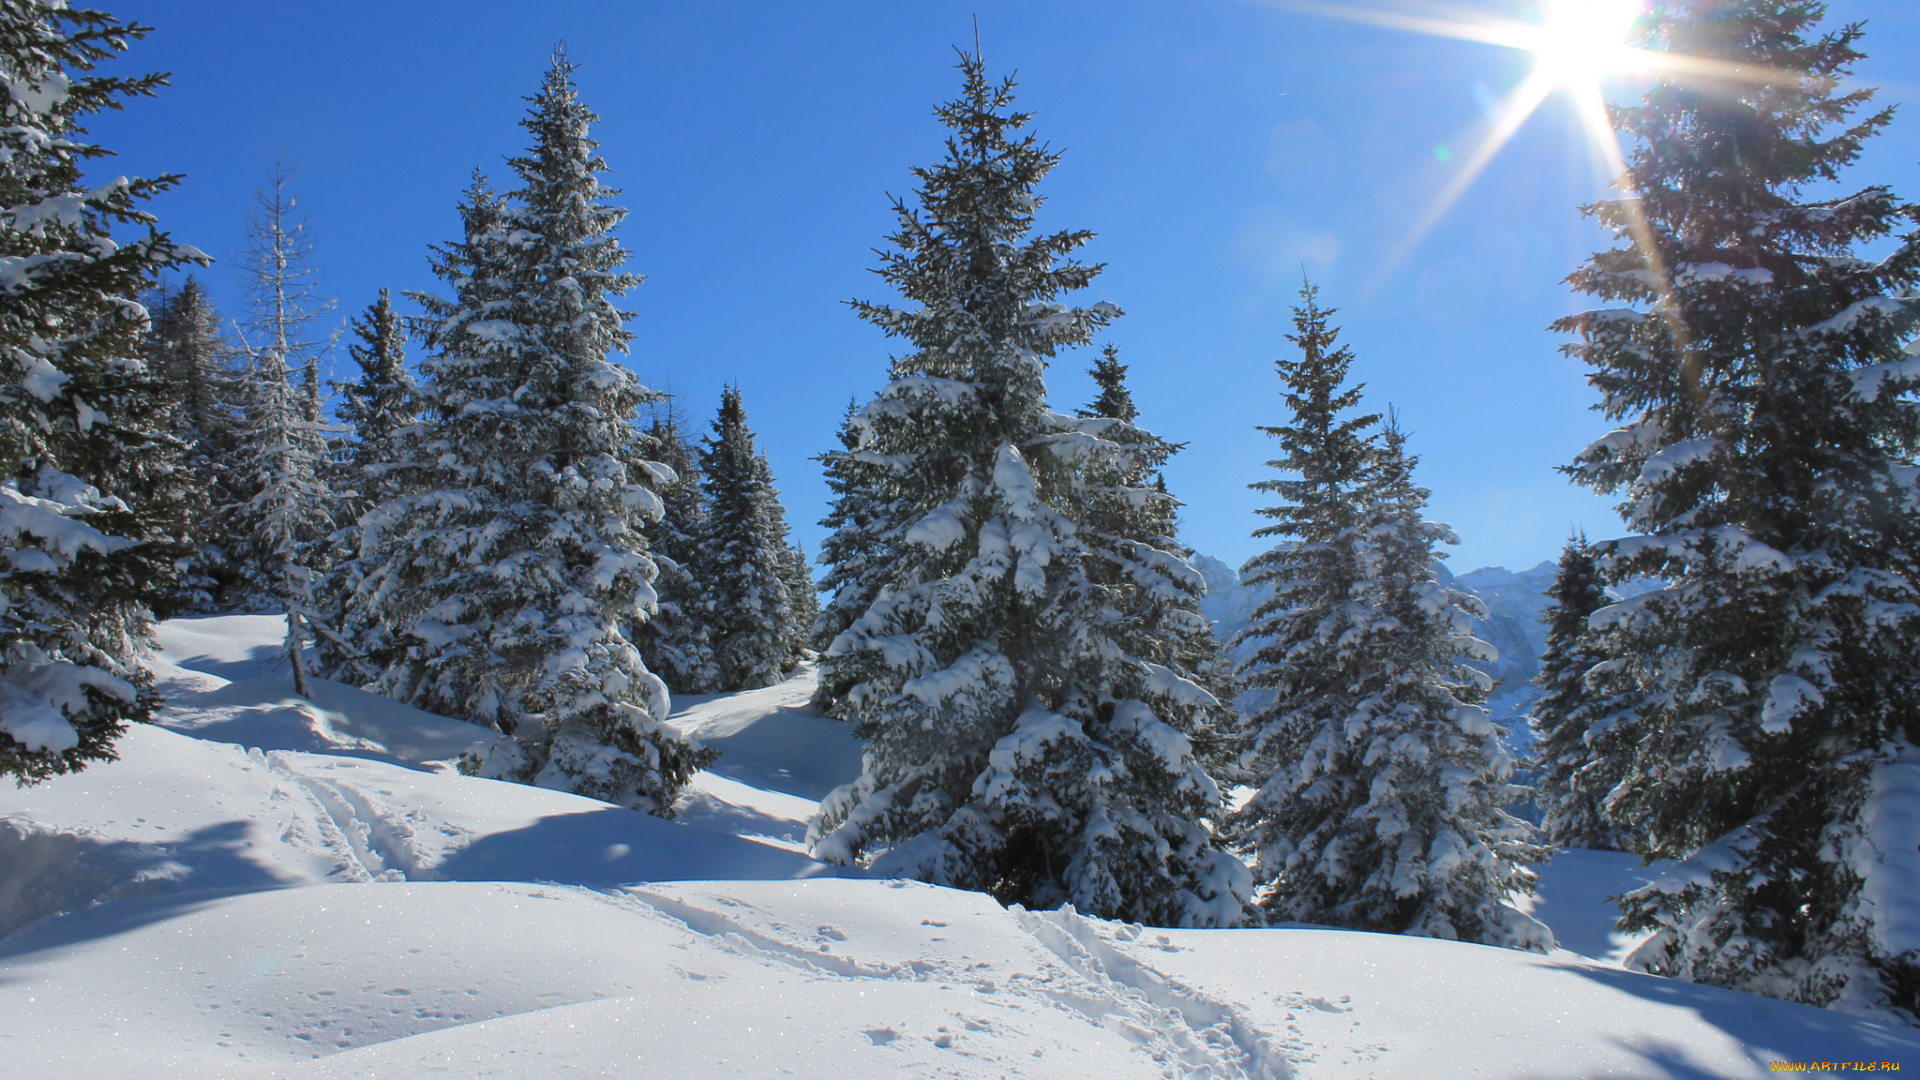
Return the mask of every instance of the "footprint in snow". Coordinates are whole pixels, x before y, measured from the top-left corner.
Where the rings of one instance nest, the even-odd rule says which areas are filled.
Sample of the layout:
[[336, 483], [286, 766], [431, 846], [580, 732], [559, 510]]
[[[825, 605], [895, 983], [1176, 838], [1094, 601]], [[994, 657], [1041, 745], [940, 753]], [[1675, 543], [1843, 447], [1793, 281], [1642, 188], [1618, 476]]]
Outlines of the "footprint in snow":
[[864, 1032], [874, 1046], [884, 1046], [900, 1038], [899, 1033], [889, 1028], [880, 1028], [876, 1029], [869, 1029]]

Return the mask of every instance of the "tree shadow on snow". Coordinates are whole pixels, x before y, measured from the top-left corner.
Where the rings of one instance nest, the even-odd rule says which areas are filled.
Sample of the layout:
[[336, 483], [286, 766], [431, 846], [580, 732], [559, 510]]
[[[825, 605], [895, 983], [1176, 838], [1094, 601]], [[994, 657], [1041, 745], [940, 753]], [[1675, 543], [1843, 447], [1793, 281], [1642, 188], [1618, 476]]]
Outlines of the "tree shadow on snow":
[[[1648, 1039], [1631, 1042], [1615, 1038], [1608, 1040], [1643, 1062], [1643, 1067], [1635, 1069], [1632, 1075], [1649, 1080], [1727, 1080], [1728, 1072], [1703, 1062], [1685, 1046], [1664, 1040]], [[1615, 1075], [1609, 1067], [1608, 1071], [1589, 1074], [1597, 1078]], [[1748, 1057], [1755, 1059], [1753, 1049], [1748, 1048]], [[1583, 1075], [1576, 1072], [1568, 1075]]]
[[1533, 868], [1539, 873], [1530, 913], [1551, 927], [1562, 948], [1605, 962], [1643, 935], [1624, 935], [1615, 928], [1622, 912], [1612, 898], [1645, 886], [1657, 877], [1664, 865], [1644, 866], [1637, 855], [1622, 852], [1582, 849], [1558, 851], [1550, 860]]
[[674, 820], [705, 830], [745, 837], [767, 837], [798, 844], [805, 842], [809, 823], [771, 815], [753, 807], [732, 803], [707, 792], [694, 792], [680, 808]]
[[797, 852], [665, 820], [630, 810], [610, 807], [604, 810], [547, 816], [527, 828], [485, 835], [435, 868], [435, 876], [458, 881], [546, 882], [600, 888], [654, 881], [687, 880], [779, 880], [818, 877], [866, 877], [863, 871], [818, 863]]
[[[1765, 1072], [1769, 1061], [1896, 1061], [1920, 1066], [1920, 1031], [1885, 1025], [1855, 1016], [1726, 989], [1599, 966], [1567, 964], [1564, 969], [1613, 989], [1664, 1005], [1686, 1010], [1740, 1044], [1759, 1072]], [[1722, 1074], [1703, 1070], [1688, 1055], [1654, 1041], [1643, 1045], [1621, 1044], [1649, 1061], [1651, 1077], [1691, 1080], [1696, 1077], [1717, 1077]]]
[[230, 821], [200, 829], [179, 840], [162, 843], [111, 841], [67, 833], [25, 831], [13, 822], [0, 822], [0, 939], [0, 959], [129, 930], [202, 903], [206, 897], [291, 884], [269, 868], [250, 859], [247, 846], [248, 821]]
[[807, 707], [779, 707], [742, 730], [725, 735], [701, 735], [702, 742], [722, 754], [708, 771], [747, 785], [817, 801], [824, 798], [834, 788], [858, 778], [862, 770], [863, 743], [852, 735], [850, 724], [824, 717]]
[[178, 659], [174, 661], [181, 668], [214, 676], [231, 681], [248, 680], [286, 670], [288, 666], [283, 646], [277, 643], [257, 645], [249, 649], [245, 658], [237, 659], [216, 657], [202, 654]]
[[291, 678], [258, 678], [234, 683], [181, 702], [182, 708], [163, 714], [160, 724], [175, 732], [208, 741], [232, 743], [265, 751], [292, 751], [376, 760], [420, 771], [437, 771], [420, 763], [453, 759], [477, 743], [493, 737], [496, 733], [469, 723], [448, 719], [349, 686], [319, 678], [311, 679], [309, 696], [296, 695]]

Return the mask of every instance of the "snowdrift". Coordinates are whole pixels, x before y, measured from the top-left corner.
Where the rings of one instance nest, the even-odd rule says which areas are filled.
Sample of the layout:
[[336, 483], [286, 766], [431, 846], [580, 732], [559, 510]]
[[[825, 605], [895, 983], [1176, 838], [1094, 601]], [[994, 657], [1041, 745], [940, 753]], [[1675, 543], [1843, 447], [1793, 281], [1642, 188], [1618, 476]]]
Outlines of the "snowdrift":
[[697, 783], [679, 822], [666, 822], [574, 796], [461, 776], [447, 767], [478, 729], [330, 684], [304, 702], [268, 670], [279, 621], [247, 616], [168, 623], [154, 668], [174, 700], [163, 725], [130, 732], [119, 761], [0, 796], [0, 1033], [7, 1075], [63, 1077], [581, 1077], [649, 1075], [897, 1077], [1760, 1077], [1773, 1061], [1920, 1062], [1920, 1034], [1820, 1010], [1628, 973], [1605, 962], [1628, 947], [1603, 899], [1646, 878], [1634, 859], [1610, 853], [1569, 853], [1549, 865], [1534, 911], [1573, 949], [1545, 957], [1463, 944], [1315, 929], [1172, 931], [1001, 907], [985, 896], [856, 875], [809, 860], [798, 848], [819, 794], [857, 771], [859, 747], [841, 725], [807, 711], [808, 681], [682, 703], [673, 723], [726, 753]]

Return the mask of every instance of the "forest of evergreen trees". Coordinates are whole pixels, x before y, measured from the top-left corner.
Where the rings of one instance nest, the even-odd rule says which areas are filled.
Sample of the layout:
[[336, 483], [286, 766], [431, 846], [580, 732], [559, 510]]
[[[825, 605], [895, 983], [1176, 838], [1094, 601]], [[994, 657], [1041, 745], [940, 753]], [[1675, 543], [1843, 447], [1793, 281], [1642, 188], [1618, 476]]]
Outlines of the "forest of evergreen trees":
[[1065, 411], [1048, 400], [1047, 367], [1097, 339], [1122, 311], [1077, 299], [1102, 269], [1075, 259], [1091, 231], [1040, 231], [1043, 180], [1060, 162], [976, 54], [961, 53], [959, 96], [936, 107], [946, 154], [914, 171], [877, 269], [894, 296], [851, 308], [900, 344], [875, 394], [823, 427], [819, 459], [833, 496], [816, 585], [733, 384], [703, 434], [690, 401], [649, 390], [618, 358], [632, 337], [620, 299], [642, 283], [616, 233], [623, 219], [563, 50], [537, 84], [501, 188], [480, 171], [457, 200], [462, 233], [427, 253], [439, 290], [373, 299], [344, 334], [353, 381], [323, 385], [328, 318], [288, 169], [270, 167], [248, 218], [241, 311], [215, 310], [206, 255], [172, 239], [145, 207], [175, 176], [89, 187], [86, 117], [165, 88], [161, 77], [109, 73], [144, 28], [41, 0], [0, 2], [0, 342], [13, 366], [0, 382], [0, 767], [24, 784], [114, 758], [116, 738], [163, 706], [140, 662], [155, 619], [203, 612], [284, 613], [294, 682], [334, 679], [486, 729], [460, 768], [665, 815], [712, 753], [665, 726], [672, 696], [764, 688], [810, 667], [817, 707], [865, 740], [863, 775], [826, 798], [809, 840], [816, 858], [1045, 906], [1171, 927], [1306, 922], [1547, 951], [1553, 935], [1514, 904], [1556, 847], [1624, 849], [1670, 865], [1654, 884], [1622, 898], [1623, 928], [1654, 931], [1631, 966], [1803, 1002], [1920, 1013], [1920, 941], [1870, 881], [1895, 846], [1879, 802], [1920, 751], [1920, 210], [1882, 187], [1808, 200], [1808, 185], [1838, 179], [1893, 114], [1838, 83], [1860, 57], [1860, 27], [1829, 28], [1807, 0], [1673, 0], [1645, 21], [1659, 47], [1789, 75], [1734, 96], [1660, 80], [1610, 114], [1631, 152], [1615, 198], [1582, 209], [1616, 239], [1568, 279], [1597, 306], [1555, 325], [1614, 423], [1562, 471], [1621, 503], [1621, 536], [1569, 541], [1554, 588], [1533, 759], [1516, 761], [1487, 710], [1477, 600], [1438, 574], [1451, 530], [1428, 520], [1409, 433], [1366, 405], [1332, 309], [1305, 283], [1281, 360], [1263, 538], [1244, 579], [1273, 587], [1229, 665], [1211, 631], [1163, 468], [1180, 446], [1148, 431], [1110, 342], [1091, 367], [1099, 398]]

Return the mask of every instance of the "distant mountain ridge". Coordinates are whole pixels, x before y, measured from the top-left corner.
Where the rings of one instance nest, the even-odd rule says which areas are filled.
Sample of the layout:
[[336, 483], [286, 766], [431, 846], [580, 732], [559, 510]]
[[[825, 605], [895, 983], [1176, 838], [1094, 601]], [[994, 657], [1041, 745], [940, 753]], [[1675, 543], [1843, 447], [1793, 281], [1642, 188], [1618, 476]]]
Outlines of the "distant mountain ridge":
[[[1532, 741], [1532, 732], [1525, 718], [1540, 692], [1531, 682], [1538, 672], [1548, 630], [1543, 618], [1557, 566], [1551, 559], [1518, 573], [1502, 567], [1484, 567], [1456, 577], [1443, 563], [1438, 567], [1441, 582], [1470, 590], [1488, 606], [1487, 618], [1476, 620], [1476, 634], [1497, 648], [1499, 660], [1473, 663], [1497, 682], [1488, 703], [1495, 720], [1508, 729], [1507, 743], [1514, 752], [1525, 749]], [[1209, 592], [1201, 601], [1202, 612], [1213, 626], [1216, 639], [1227, 645], [1246, 627], [1254, 611], [1271, 595], [1271, 586], [1242, 586], [1236, 572], [1219, 558], [1196, 553], [1189, 562], [1206, 578]], [[1251, 649], [1245, 645], [1228, 653], [1236, 662], [1249, 656]]]

